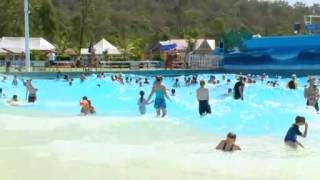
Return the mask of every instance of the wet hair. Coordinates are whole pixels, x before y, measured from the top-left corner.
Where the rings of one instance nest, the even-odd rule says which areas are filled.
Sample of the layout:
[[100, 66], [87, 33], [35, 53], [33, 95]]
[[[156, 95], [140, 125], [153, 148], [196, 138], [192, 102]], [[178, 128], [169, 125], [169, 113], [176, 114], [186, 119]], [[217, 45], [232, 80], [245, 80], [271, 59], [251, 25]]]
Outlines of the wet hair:
[[295, 123], [305, 123], [305, 117], [299, 116], [298, 115], [295, 119]]
[[85, 96], [81, 99], [85, 100], [88, 100], [87, 96]]
[[17, 95], [13, 95], [12, 99], [16, 101], [18, 98], [18, 96]]
[[4, 91], [2, 90], [4, 89], [0, 88], [0, 94]]
[[157, 82], [161, 82], [163, 79], [163, 77], [161, 76], [157, 76], [156, 79]]
[[180, 80], [178, 78], [174, 81], [178, 82]]
[[172, 89], [171, 92], [173, 95], [175, 94], [176, 90], [174, 89]]
[[227, 79], [227, 82], [231, 82], [231, 80], [229, 79]]
[[143, 102], [143, 98], [145, 94], [145, 92], [143, 91], [141, 91], [139, 92], [140, 96], [140, 102], [142, 103]]
[[308, 82], [314, 84], [316, 83], [316, 78], [313, 77], [309, 79]]
[[203, 80], [200, 81], [200, 86], [204, 86], [205, 85], [205, 81]]
[[246, 77], [242, 77], [242, 80], [246, 82], [247, 80], [247, 78]]
[[296, 79], [297, 78], [296, 74], [292, 74], [291, 78], [294, 79]]
[[231, 132], [230, 131], [227, 135], [227, 138], [234, 139], [236, 139], [236, 134]]

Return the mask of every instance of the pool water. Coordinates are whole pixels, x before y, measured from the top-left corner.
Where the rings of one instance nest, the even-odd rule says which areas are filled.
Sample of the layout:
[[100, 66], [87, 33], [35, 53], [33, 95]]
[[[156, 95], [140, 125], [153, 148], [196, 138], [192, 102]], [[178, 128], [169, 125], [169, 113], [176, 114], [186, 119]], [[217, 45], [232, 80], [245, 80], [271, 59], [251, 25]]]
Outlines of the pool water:
[[[0, 103], [0, 179], [63, 179], [147, 179], [263, 179], [318, 179], [317, 165], [320, 161], [319, 145], [320, 135], [320, 123], [319, 116], [313, 108], [306, 108], [303, 93], [303, 88], [307, 83], [307, 77], [299, 77], [299, 90], [291, 91], [285, 88], [288, 79], [279, 79], [279, 87], [269, 87], [263, 82], [259, 81], [254, 85], [245, 85], [245, 101], [236, 101], [229, 97], [222, 97], [235, 82], [235, 75], [227, 75], [233, 80], [231, 84], [223, 82], [219, 85], [206, 85], [210, 90], [210, 102], [213, 114], [202, 118], [198, 114], [198, 108], [195, 93], [198, 86], [185, 86], [183, 82], [184, 77], [179, 77], [182, 84], [181, 88], [176, 88], [176, 93], [171, 102], [167, 101], [168, 111], [168, 117], [164, 119], [155, 118], [153, 105], [149, 105], [145, 116], [139, 115], [137, 102], [139, 98], [139, 91], [144, 90], [148, 96], [152, 85], [144, 85], [140, 87], [135, 83], [123, 85], [111, 81], [110, 77], [100, 80], [93, 74], [82, 84], [79, 79], [75, 79], [71, 87], [63, 80], [55, 80], [33, 79], [33, 85], [39, 89], [37, 103], [33, 105], [26, 105], [19, 107], [12, 107], [7, 104], [5, 97]], [[308, 137], [300, 140], [307, 148], [296, 151], [286, 148], [283, 143], [284, 135], [293, 122], [296, 115], [305, 116], [310, 126]], [[242, 147], [243, 151], [234, 153], [225, 153], [214, 151], [215, 146], [230, 130], [238, 135], [237, 143]], [[12, 76], [5, 82], [0, 82], [0, 86], [8, 98], [17, 93], [21, 101], [26, 99], [26, 91], [20, 80], [17, 89], [11, 86]], [[97, 110], [97, 114], [93, 116], [80, 116], [79, 102], [83, 96], [88, 96]], [[167, 77], [164, 82], [168, 89], [172, 89], [175, 78]], [[209, 75], [200, 75], [199, 79], [209, 80]], [[221, 75], [217, 75], [217, 79], [221, 79]], [[148, 78], [151, 83], [153, 78]], [[133, 79], [139, 78], [133, 75]]]

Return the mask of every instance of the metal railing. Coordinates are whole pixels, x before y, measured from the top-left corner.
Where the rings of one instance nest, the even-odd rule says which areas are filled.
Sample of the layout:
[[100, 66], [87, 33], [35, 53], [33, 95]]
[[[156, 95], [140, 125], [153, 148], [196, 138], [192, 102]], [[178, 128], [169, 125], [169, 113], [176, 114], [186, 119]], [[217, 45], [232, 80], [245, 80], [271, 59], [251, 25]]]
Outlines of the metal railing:
[[[80, 72], [110, 71], [117, 70], [141, 70], [162, 69], [166, 68], [162, 61], [101, 61], [95, 66], [80, 66], [74, 61], [55, 61], [54, 63], [50, 63], [47, 61], [32, 61], [31, 63], [33, 72], [55, 72], [59, 71]], [[186, 61], [173, 61], [171, 69], [192, 69], [194, 70], [199, 69], [220, 69], [223, 65], [223, 57], [215, 55], [190, 55]], [[23, 72], [26, 71], [24, 61], [19, 60], [17, 61], [10, 61], [10, 66], [9, 71]], [[6, 71], [6, 62], [2, 60], [0, 63], [1, 71]]]
[[188, 60], [187, 58], [188, 65], [187, 65], [189, 69], [218, 69], [223, 67], [223, 56], [221, 55], [210, 55], [194, 54], [190, 54], [192, 55], [188, 55]]
[[[49, 71], [47, 72], [58, 71], [71, 71], [69, 72], [78, 71], [93, 71], [116, 70], [124, 70], [122, 69], [131, 70], [135, 70], [154, 69], [158, 69], [163, 68], [163, 63], [160, 61], [101, 61], [95, 66], [77, 66], [76, 62], [72, 61], [55, 61], [54, 63], [50, 63], [47, 61], [32, 61], [31, 63], [32, 67], [32, 71], [40, 71], [44, 72]], [[10, 61], [10, 71], [24, 71], [25, 69], [25, 62], [21, 61]], [[6, 67], [6, 61], [1, 60], [3, 61], [0, 61], [0, 66], [2, 67]]]

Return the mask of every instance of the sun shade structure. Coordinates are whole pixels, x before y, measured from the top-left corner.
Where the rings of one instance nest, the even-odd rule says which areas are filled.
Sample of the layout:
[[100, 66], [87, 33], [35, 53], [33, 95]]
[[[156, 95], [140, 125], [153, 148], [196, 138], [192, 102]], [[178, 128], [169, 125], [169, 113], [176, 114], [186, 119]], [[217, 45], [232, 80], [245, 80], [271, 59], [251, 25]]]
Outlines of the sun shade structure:
[[195, 45], [193, 53], [196, 54], [212, 54], [215, 49], [215, 40], [202, 39], [198, 39], [200, 40], [197, 40]]
[[175, 49], [176, 49], [177, 45], [175, 43], [168, 41], [160, 41], [160, 45], [159, 48], [161, 52], [171, 51]]
[[[164, 41], [160, 41], [158, 45], [152, 50], [153, 52], [157, 51], [164, 52], [170, 52], [174, 51], [179, 52], [186, 52], [188, 48], [188, 44], [189, 44], [187, 39], [170, 39], [172, 40]], [[194, 46], [193, 51], [204, 51], [204, 50], [208, 53], [212, 53], [212, 52], [215, 48], [215, 40], [211, 39], [197, 39]]]
[[0, 39], [0, 54], [4, 54], [8, 52], [6, 51], [3, 49], [2, 48], [2, 39]]
[[[21, 54], [25, 53], [25, 38], [23, 37], [2, 37], [0, 42], [0, 52], [13, 53], [17, 54]], [[30, 50], [43, 51], [55, 51], [55, 46], [43, 38], [30, 38], [29, 44]]]
[[[108, 54], [109, 55], [120, 55], [121, 53], [119, 49], [106, 40], [104, 39], [103, 39], [98, 42], [98, 43], [93, 46], [94, 51], [96, 55], [101, 55], [105, 53], [106, 51]], [[81, 55], [89, 55], [90, 53], [88, 48], [82, 48], [81, 51]]]

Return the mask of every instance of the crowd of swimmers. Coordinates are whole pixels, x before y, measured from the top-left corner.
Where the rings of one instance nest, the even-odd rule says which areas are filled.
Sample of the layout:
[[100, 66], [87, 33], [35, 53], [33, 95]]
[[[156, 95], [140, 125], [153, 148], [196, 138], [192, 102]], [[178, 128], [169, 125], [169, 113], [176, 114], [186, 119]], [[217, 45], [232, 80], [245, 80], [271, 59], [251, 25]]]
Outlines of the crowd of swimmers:
[[[38, 89], [34, 87], [32, 83], [32, 79], [26, 80], [22, 79], [22, 82], [23, 84], [26, 88], [26, 98], [28, 103], [35, 103], [37, 100], [37, 93]], [[19, 95], [15, 94], [6, 102], [13, 106], [18, 106], [22, 104], [22, 101], [20, 101], [18, 96]], [[16, 74], [13, 78], [12, 83], [13, 88], [17, 88], [17, 87], [19, 83]], [[7, 98], [6, 94], [4, 93], [2, 88], [0, 88], [0, 98]], [[3, 76], [2, 82], [6, 82], [7, 78], [6, 76]]]
[[[147, 97], [145, 91], [140, 91], [137, 103], [139, 112], [142, 116], [146, 114], [146, 106], [153, 103], [155, 108], [157, 117], [165, 117], [167, 114], [167, 107], [166, 100], [171, 101], [171, 96], [175, 96], [176, 92], [175, 88], [179, 88], [182, 86], [179, 78], [174, 80], [173, 89], [169, 90], [163, 83], [163, 76], [157, 76], [153, 82], [150, 82], [148, 78], [138, 78], [134, 80], [133, 78], [120, 74], [118, 75], [111, 75], [111, 81], [124, 85], [125, 84], [137, 83], [141, 87], [145, 84], [149, 84], [153, 83], [151, 90]], [[220, 81], [214, 75], [210, 76], [208, 81], [200, 80], [197, 74], [189, 77], [184, 77], [184, 82], [185, 86], [195, 85], [199, 84], [199, 87], [196, 91], [196, 98], [198, 102], [198, 110], [200, 116], [205, 116], [211, 114], [210, 99], [210, 91], [206, 86], [207, 82], [209, 84], [218, 85], [224, 83], [231, 84], [231, 80], [225, 75], [223, 75]], [[244, 100], [245, 84], [254, 84], [258, 81], [265, 81], [266, 85], [272, 87], [280, 86], [277, 80], [271, 81], [266, 81], [268, 78], [266, 74], [260, 76], [248, 75], [237, 75], [237, 81], [233, 86], [233, 88], [229, 88], [226, 94], [221, 95], [222, 98], [231, 97], [236, 100]], [[303, 147], [303, 145], [297, 141], [297, 136], [307, 137], [308, 125], [304, 117], [297, 116], [294, 123], [289, 129], [285, 138], [285, 144], [294, 148]], [[309, 85], [305, 86], [304, 92], [304, 96], [306, 100], [306, 105], [314, 107], [316, 111], [320, 112], [318, 102], [320, 96], [320, 92], [316, 84], [317, 80], [315, 77], [310, 77], [308, 80]], [[227, 134], [226, 140], [221, 141], [215, 149], [225, 151], [232, 151], [241, 150], [240, 146], [235, 144], [237, 135], [231, 132]], [[22, 80], [23, 85], [26, 87], [28, 103], [35, 103], [37, 100], [37, 93], [38, 89], [33, 86], [31, 79], [25, 81]], [[91, 115], [96, 113], [96, 110], [91, 101], [88, 97], [84, 96], [80, 102], [81, 112], [82, 115]], [[293, 74], [286, 86], [288, 89], [295, 90], [299, 88], [296, 75]], [[57, 74], [57, 79], [64, 79], [71, 87], [74, 80], [67, 75], [62, 75], [59, 71]], [[19, 105], [19, 98], [16, 94], [7, 102], [13, 106]], [[18, 85], [18, 81], [15, 75], [11, 84], [16, 88]], [[96, 75], [98, 79], [103, 79], [107, 77], [103, 72]], [[80, 74], [80, 82], [84, 82], [86, 78], [85, 74]], [[305, 129], [303, 133], [299, 130], [299, 126], [305, 126]], [[5, 95], [1, 87], [0, 90], [0, 96], [4, 97]], [[6, 81], [8, 77], [4, 76], [2, 82]], [[96, 85], [100, 87], [102, 85], [98, 84]]]

